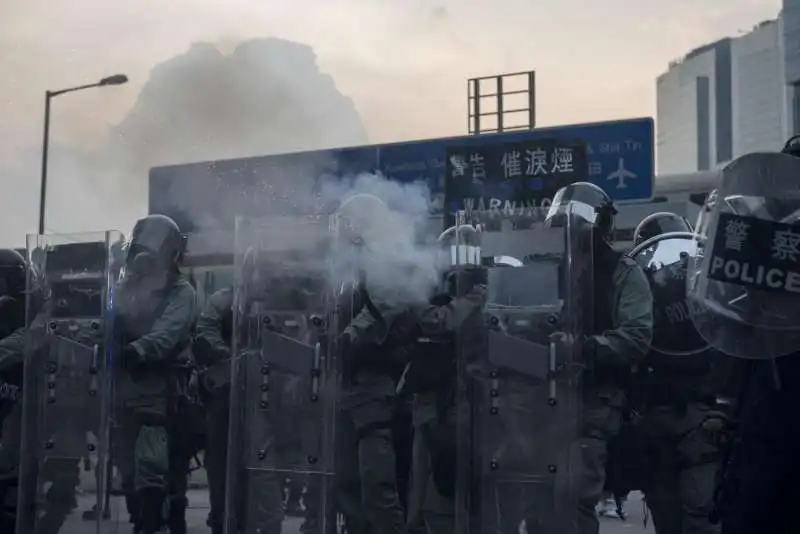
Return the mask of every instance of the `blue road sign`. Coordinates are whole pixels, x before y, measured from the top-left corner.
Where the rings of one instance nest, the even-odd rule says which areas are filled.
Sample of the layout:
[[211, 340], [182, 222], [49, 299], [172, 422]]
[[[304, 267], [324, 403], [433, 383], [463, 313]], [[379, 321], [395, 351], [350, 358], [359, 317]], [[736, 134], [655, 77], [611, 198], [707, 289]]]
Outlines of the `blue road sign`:
[[588, 158], [587, 179], [604, 189], [617, 202], [634, 202], [652, 199], [654, 189], [654, 124], [651, 118], [635, 119], [543, 128], [533, 130], [436, 139], [318, 151], [305, 152], [153, 168], [150, 173], [149, 212], [178, 216], [187, 228], [215, 226], [232, 227], [236, 214], [259, 216], [275, 213], [276, 189], [286, 190], [301, 174], [304, 182], [322, 177], [341, 176], [378, 171], [391, 179], [406, 183], [422, 181], [429, 186], [435, 208], [443, 209], [446, 164], [447, 148], [520, 143], [543, 140], [585, 143]]
[[582, 141], [586, 143], [588, 159], [588, 180], [602, 188], [617, 202], [631, 202], [649, 200], [654, 196], [654, 124], [651, 118], [636, 119], [544, 128], [534, 130], [409, 142], [377, 146], [379, 168], [384, 174], [401, 182], [422, 180], [426, 182], [435, 196], [443, 193], [445, 176], [445, 153], [449, 147], [513, 143], [550, 139], [558, 141]]

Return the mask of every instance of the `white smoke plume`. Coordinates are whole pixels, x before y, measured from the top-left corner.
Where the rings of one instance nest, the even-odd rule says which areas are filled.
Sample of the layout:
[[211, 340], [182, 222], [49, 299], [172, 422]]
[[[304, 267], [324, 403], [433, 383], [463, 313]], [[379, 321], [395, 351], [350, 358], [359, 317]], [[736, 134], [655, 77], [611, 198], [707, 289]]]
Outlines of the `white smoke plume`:
[[[244, 40], [223, 53], [214, 43], [197, 43], [181, 54], [156, 65], [130, 111], [112, 128], [104, 140], [82, 151], [54, 143], [51, 149], [46, 225], [49, 232], [70, 233], [113, 228], [129, 232], [135, 220], [147, 213], [148, 171], [155, 166], [365, 144], [369, 140], [353, 100], [341, 93], [331, 77], [319, 68], [314, 51], [307, 45], [273, 38]], [[19, 171], [21, 176], [31, 176], [24, 184], [38, 184], [38, 151], [34, 149], [25, 159], [27, 168]], [[75, 98], [107, 98], [118, 89], [110, 88], [102, 91], [82, 93]], [[54, 131], [61, 131], [68, 123], [54, 114]], [[196, 190], [188, 186], [192, 196], [201, 197], [206, 186], [198, 182]], [[31, 191], [31, 198], [20, 204], [35, 206], [39, 191]], [[21, 245], [25, 237], [2, 236], [16, 246]], [[58, 100], [57, 110], [73, 99]], [[185, 179], [191, 183], [196, 177], [186, 175]]]
[[373, 296], [393, 305], [415, 304], [428, 300], [440, 277], [439, 251], [437, 247], [422, 235], [427, 230], [425, 223], [430, 211], [430, 192], [425, 184], [401, 184], [390, 181], [381, 175], [362, 174], [351, 180], [325, 186], [321, 193], [323, 198], [342, 199], [338, 214], [337, 242], [331, 251], [335, 279], [346, 278], [347, 270], [359, 270]]
[[[196, 43], [188, 52], [156, 66], [132, 110], [113, 131], [113, 137], [108, 152], [114, 165], [125, 169], [126, 174], [137, 174], [137, 179], [127, 185], [124, 179], [117, 180], [123, 190], [115, 192], [122, 197], [132, 194], [141, 198], [146, 189], [148, 169], [155, 166], [217, 160], [361, 144], [367, 142], [367, 136], [352, 100], [340, 93], [331, 77], [320, 71], [313, 50], [305, 45], [277, 39], [256, 39], [240, 43], [227, 56], [210, 43]], [[193, 201], [213, 193], [201, 178], [187, 173], [181, 178], [187, 182], [179, 200], [190, 210]], [[226, 177], [235, 183], [236, 175]]]
[[[301, 278], [325, 278], [334, 288], [364, 279], [372, 297], [394, 307], [427, 302], [440, 279], [440, 253], [435, 241], [437, 231], [431, 232], [431, 225], [441, 226], [441, 218], [430, 218], [430, 193], [425, 183], [402, 184], [378, 174], [359, 174], [342, 178], [329, 177], [318, 180], [294, 180], [291, 191], [283, 190], [279, 202], [266, 205], [266, 212], [262, 209], [259, 217], [243, 217], [238, 220], [236, 233], [202, 230], [189, 237], [189, 252], [199, 256], [206, 254], [233, 254], [238, 268], [249, 270], [246, 259], [258, 250], [262, 272]], [[275, 213], [269, 214], [269, 207], [275, 207]], [[289, 206], [294, 213], [286, 214]]]

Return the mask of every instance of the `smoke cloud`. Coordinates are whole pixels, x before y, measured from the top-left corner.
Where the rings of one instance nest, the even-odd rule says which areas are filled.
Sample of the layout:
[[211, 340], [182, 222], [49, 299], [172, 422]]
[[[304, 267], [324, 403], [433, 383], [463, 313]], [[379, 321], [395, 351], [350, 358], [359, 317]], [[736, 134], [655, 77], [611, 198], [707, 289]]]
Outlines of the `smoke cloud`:
[[[321, 71], [312, 47], [279, 39], [268, 38], [244, 41], [229, 47], [225, 54], [213, 43], [197, 43], [181, 54], [156, 65], [129, 112], [116, 124], [100, 142], [81, 150], [54, 142], [50, 151], [50, 178], [47, 201], [47, 230], [60, 233], [83, 232], [113, 228], [129, 232], [135, 220], [147, 213], [148, 173], [153, 166], [365, 144], [368, 140], [359, 114], [352, 100], [340, 92], [331, 76]], [[37, 182], [38, 148], [17, 152], [26, 163], [21, 169], [11, 169], [31, 191], [7, 210], [7, 215], [19, 206], [36, 207], [38, 198]], [[126, 91], [124, 86], [72, 95], [56, 102], [55, 112], [77, 99], [114, 97], [115, 91]], [[201, 196], [206, 184], [191, 185], [199, 177], [186, 175], [187, 187], [193, 197]], [[6, 228], [2, 237], [12, 246], [22, 246], [25, 236], [12, 234], [13, 229]], [[60, 132], [76, 120], [53, 114], [54, 131]]]
[[392, 305], [412, 304], [427, 301], [438, 282], [440, 275], [439, 255], [437, 247], [424, 235], [427, 229], [424, 225], [431, 207], [431, 196], [426, 184], [401, 184], [390, 181], [380, 175], [363, 174], [337, 184], [326, 186], [321, 192], [323, 199], [342, 200], [338, 212], [337, 244], [330, 250], [333, 280], [349, 279], [347, 274], [359, 270], [373, 296]]
[[[352, 100], [340, 93], [331, 77], [319, 70], [313, 50], [305, 45], [272, 38], [251, 40], [238, 44], [229, 55], [222, 53], [214, 44], [196, 43], [187, 52], [154, 67], [131, 112], [113, 129], [108, 148], [107, 168], [117, 169], [116, 191], [109, 191], [111, 197], [128, 200], [132, 197], [140, 199], [140, 207], [146, 200], [148, 170], [155, 166], [253, 156], [366, 143], [367, 136]], [[187, 173], [181, 177], [187, 182], [176, 199], [191, 211], [195, 201], [214, 192], [208, 190], [207, 167], [197, 166], [198, 176]], [[230, 188], [241, 187], [240, 177], [233, 173], [213, 180], [231, 181]], [[231, 212], [237, 211], [236, 206], [228, 206]]]
[[363, 279], [375, 299], [391, 305], [408, 305], [427, 301], [440, 278], [439, 250], [435, 242], [436, 232], [431, 232], [431, 224], [441, 226], [441, 219], [430, 218], [431, 196], [425, 183], [404, 184], [393, 181], [379, 174], [360, 174], [339, 178], [330, 176], [301, 182], [308, 188], [295, 187], [280, 198], [281, 205], [297, 211], [289, 215], [286, 208], [277, 213], [279, 203], [269, 204], [277, 211], [257, 217], [241, 218], [235, 234], [211, 229], [200, 231], [190, 236], [189, 247], [190, 255], [232, 254], [238, 259], [237, 268], [247, 269], [245, 259], [257, 251], [262, 270], [280, 278], [324, 279], [336, 286]]
[[252, 39], [238, 44], [230, 54], [224, 54], [212, 43], [197, 43], [188, 52], [156, 66], [132, 110], [114, 130], [115, 148], [134, 162], [145, 161], [150, 166], [222, 159], [362, 144], [367, 141], [366, 132], [352, 100], [340, 93], [331, 77], [320, 71], [314, 52], [309, 46], [279, 39]]
[[[367, 196], [380, 200], [378, 208], [370, 211], [370, 203], [354, 200], [347, 215], [363, 239], [361, 248], [348, 243], [330, 249], [326, 263], [337, 278], [360, 268], [376, 298], [395, 302], [418, 301], [427, 297], [437, 280], [436, 250], [419, 243], [420, 224], [425, 222], [431, 207], [431, 195], [425, 184], [400, 184], [377, 174], [350, 174], [346, 162], [337, 161], [325, 152], [293, 156], [291, 152], [366, 144], [367, 137], [354, 103], [338, 91], [332, 78], [319, 71], [313, 51], [307, 46], [277, 39], [259, 39], [238, 44], [228, 55], [209, 43], [195, 44], [188, 52], [155, 67], [131, 112], [114, 129], [109, 152], [116, 163], [142, 174], [157, 165], [150, 195], [152, 209], [174, 217], [183, 231], [190, 233], [188, 257], [202, 262], [202, 256], [234, 253], [233, 223], [236, 216], [251, 217], [253, 246], [276, 251], [312, 249], [328, 225], [305, 226], [301, 223], [311, 215], [324, 216], [337, 210], [345, 199]], [[141, 181], [120, 192], [122, 198], [140, 194]], [[311, 272], [316, 266], [300, 263], [295, 268]], [[180, 165], [194, 160], [207, 163]], [[241, 242], [239, 253], [250, 244]]]

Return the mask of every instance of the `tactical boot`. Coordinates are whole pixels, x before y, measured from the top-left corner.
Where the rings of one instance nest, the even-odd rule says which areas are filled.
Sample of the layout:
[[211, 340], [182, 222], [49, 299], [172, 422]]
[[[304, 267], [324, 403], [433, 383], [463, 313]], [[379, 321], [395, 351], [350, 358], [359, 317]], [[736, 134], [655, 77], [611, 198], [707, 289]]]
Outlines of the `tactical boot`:
[[167, 524], [170, 534], [186, 534], [187, 532], [186, 514], [187, 504], [187, 499], [184, 497], [176, 497], [170, 499], [168, 509], [167, 520]]
[[164, 512], [166, 495], [164, 491], [159, 488], [145, 488], [138, 492], [140, 507], [140, 512], [138, 526], [143, 534], [160, 534], [165, 524], [165, 516]]
[[140, 504], [139, 497], [134, 491], [127, 491], [125, 495], [126, 508], [129, 515], [129, 521], [132, 525], [134, 534], [141, 534], [140, 518]]
[[206, 525], [210, 528], [211, 534], [223, 534], [224, 528], [221, 520], [219, 520], [215, 517], [210, 514], [207, 520]]

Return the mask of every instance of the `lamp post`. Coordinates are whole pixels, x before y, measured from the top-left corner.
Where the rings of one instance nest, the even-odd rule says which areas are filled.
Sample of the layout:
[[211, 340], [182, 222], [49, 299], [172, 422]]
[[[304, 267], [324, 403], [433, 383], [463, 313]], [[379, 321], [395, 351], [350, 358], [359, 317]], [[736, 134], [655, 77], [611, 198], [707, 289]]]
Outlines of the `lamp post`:
[[42, 153], [40, 188], [40, 199], [38, 233], [43, 235], [45, 231], [45, 214], [49, 143], [50, 110], [51, 106], [51, 99], [62, 94], [78, 91], [91, 88], [126, 84], [128, 80], [127, 76], [123, 74], [116, 74], [102, 79], [94, 83], [53, 91], [48, 90], [45, 94], [45, 102]]

